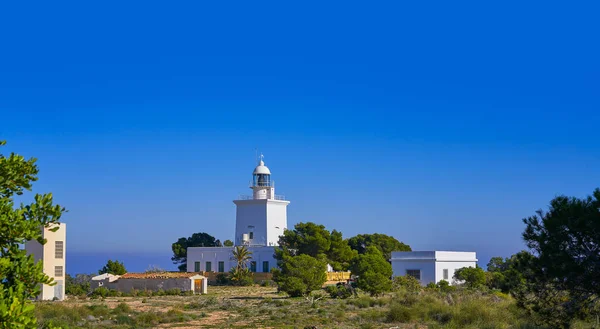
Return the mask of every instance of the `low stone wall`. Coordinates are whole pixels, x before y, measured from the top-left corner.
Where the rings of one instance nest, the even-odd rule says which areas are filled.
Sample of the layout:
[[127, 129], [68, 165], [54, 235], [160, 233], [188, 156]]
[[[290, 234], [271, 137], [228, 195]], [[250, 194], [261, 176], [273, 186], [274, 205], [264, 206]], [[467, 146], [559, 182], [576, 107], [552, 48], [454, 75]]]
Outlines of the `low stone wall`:
[[[273, 275], [272, 274], [272, 273], [259, 272], [255, 272], [254, 274], [253, 272], [253, 278], [255, 283], [260, 283], [263, 281], [272, 280]], [[211, 284], [216, 284], [216, 279], [217, 275], [222, 274], [228, 275], [230, 273], [209, 272], [199, 272], [199, 274], [208, 278], [208, 283]]]
[[103, 285], [107, 288], [127, 293], [133, 289], [140, 290], [149, 290], [153, 291], [174, 289], [178, 289], [182, 291], [188, 291], [192, 290], [192, 280], [188, 278], [175, 278], [153, 279], [134, 279], [136, 278], [125, 279], [121, 278], [121, 279]]
[[[327, 272], [327, 282], [334, 282], [332, 283], [341, 282], [345, 282], [350, 279], [351, 272]], [[272, 280], [273, 276], [272, 273], [258, 272], [253, 273], [253, 278], [255, 283], [260, 283], [263, 281]], [[198, 273], [208, 278], [208, 284], [215, 284], [217, 275], [222, 274], [227, 274], [229, 273], [209, 272], [201, 272]]]

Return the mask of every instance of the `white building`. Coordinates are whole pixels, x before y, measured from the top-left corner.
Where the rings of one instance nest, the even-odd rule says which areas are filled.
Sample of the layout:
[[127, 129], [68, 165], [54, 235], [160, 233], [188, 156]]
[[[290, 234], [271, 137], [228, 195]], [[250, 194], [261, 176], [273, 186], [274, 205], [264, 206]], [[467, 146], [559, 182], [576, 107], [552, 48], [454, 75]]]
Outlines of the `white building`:
[[[51, 226], [42, 228], [42, 236], [47, 242], [43, 245], [36, 241], [32, 240], [25, 243], [25, 249], [29, 255], [33, 255], [36, 262], [41, 261], [43, 264], [43, 272], [55, 281], [56, 285], [52, 286], [44, 284], [38, 299], [47, 300], [52, 300], [54, 299], [63, 300], [65, 296], [66, 250], [66, 223], [60, 223]], [[57, 232], [52, 232], [52, 229], [58, 227]]]
[[[274, 183], [271, 179], [271, 172], [265, 165], [261, 154], [261, 159], [253, 172], [253, 179], [249, 187], [253, 190], [252, 196], [243, 196], [238, 200], [233, 201], [237, 208], [236, 212], [235, 245], [246, 245], [252, 254], [252, 259], [248, 265], [252, 272], [270, 272], [271, 268], [277, 267], [274, 257], [274, 250], [278, 243], [279, 238], [287, 227], [287, 206], [290, 202], [283, 197], [275, 194], [275, 188]], [[218, 272], [227, 272], [236, 264], [232, 259], [233, 247], [188, 247], [187, 252], [187, 272], [209, 271]]]
[[393, 276], [402, 276], [409, 275], [418, 279], [422, 285], [426, 285], [431, 282], [437, 283], [442, 280], [447, 280], [450, 284], [454, 283], [453, 277], [456, 270], [465, 267], [476, 267], [477, 262], [476, 253], [472, 252], [440, 251], [414, 251], [410, 252], [392, 252], [391, 261], [393, 272]]

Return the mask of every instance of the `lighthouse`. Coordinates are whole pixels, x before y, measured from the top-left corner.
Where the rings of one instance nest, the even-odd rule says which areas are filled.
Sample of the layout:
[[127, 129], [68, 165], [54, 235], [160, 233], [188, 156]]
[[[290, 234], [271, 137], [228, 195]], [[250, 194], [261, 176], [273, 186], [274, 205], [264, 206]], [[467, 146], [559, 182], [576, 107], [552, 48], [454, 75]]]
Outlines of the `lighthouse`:
[[[280, 195], [275, 195], [275, 184], [271, 177], [271, 171], [265, 164], [262, 154], [252, 174], [252, 179], [249, 186], [252, 191], [252, 195], [242, 196], [233, 201], [236, 207], [235, 246], [246, 246], [251, 255], [249, 263], [249, 271], [268, 273], [277, 266], [277, 261], [274, 257], [275, 249], [278, 244], [279, 238], [287, 227], [287, 206], [290, 202]], [[235, 247], [187, 247], [187, 272], [199, 272], [203, 271], [225, 273], [237, 265], [232, 256]]]
[[271, 177], [271, 170], [265, 165], [262, 153], [260, 159], [252, 174], [252, 180], [250, 184], [252, 191], [252, 196], [243, 196], [238, 199], [233, 201], [236, 205], [236, 220], [235, 245], [261, 246], [277, 246], [279, 238], [287, 227], [287, 206], [290, 202], [284, 199], [285, 197], [275, 194], [275, 184]]

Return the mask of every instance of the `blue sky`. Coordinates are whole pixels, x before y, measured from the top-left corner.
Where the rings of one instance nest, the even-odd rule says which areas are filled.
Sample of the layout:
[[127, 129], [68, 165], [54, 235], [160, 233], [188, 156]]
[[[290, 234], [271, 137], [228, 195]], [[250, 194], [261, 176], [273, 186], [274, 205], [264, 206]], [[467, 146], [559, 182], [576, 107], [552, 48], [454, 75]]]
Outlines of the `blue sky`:
[[600, 96], [597, 3], [523, 2], [484, 3], [304, 2], [295, 4], [279, 2], [213, 4], [146, 2], [73, 2], [29, 4], [27, 8], [5, 3], [0, 10], [0, 27], [3, 31], [0, 58], [0, 139], [8, 140], [7, 150], [39, 158], [40, 176], [34, 192], [53, 192], [57, 201], [70, 209], [63, 219], [69, 224], [68, 253], [155, 253], [165, 259], [175, 239], [203, 230], [223, 240], [233, 238], [235, 215], [234, 198], [247, 193], [257, 147], [264, 155], [280, 193], [290, 198], [288, 225], [310, 220], [350, 235], [378, 232], [390, 234], [418, 249], [476, 250], [484, 264], [493, 255], [507, 256], [523, 248], [521, 219], [546, 206], [556, 194], [584, 196], [600, 185], [600, 150], [597, 131], [600, 124]]

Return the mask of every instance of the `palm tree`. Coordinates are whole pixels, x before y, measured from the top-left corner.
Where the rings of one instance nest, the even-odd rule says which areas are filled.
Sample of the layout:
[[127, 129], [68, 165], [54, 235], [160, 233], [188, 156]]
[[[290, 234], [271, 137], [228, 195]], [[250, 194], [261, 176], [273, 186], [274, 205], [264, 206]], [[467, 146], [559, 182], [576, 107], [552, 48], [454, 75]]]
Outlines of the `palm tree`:
[[246, 268], [247, 268], [247, 264], [248, 262], [251, 258], [252, 252], [248, 250], [248, 246], [236, 246], [232, 253], [233, 253], [233, 255], [232, 259], [236, 261], [236, 270], [242, 270]]

